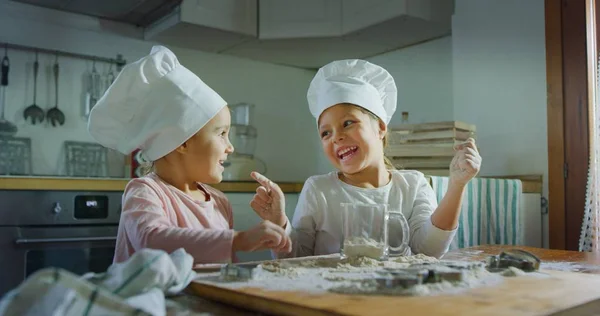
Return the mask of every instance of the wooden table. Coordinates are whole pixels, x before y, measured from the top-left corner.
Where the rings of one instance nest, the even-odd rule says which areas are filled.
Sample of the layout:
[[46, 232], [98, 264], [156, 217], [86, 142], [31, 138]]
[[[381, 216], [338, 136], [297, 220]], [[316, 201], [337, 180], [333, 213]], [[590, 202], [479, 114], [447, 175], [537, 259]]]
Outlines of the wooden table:
[[[550, 261], [561, 262], [573, 262], [590, 265], [596, 265], [600, 266], [600, 255], [596, 254], [571, 251], [555, 250], [520, 246], [516, 247], [511, 246], [491, 245], [487, 245], [461, 249], [448, 252], [442, 259], [475, 261], [484, 259], [491, 255], [496, 255], [506, 249], [512, 249], [516, 248], [528, 251], [536, 255], [544, 262]], [[187, 294], [170, 300], [173, 307], [168, 311], [168, 315], [175, 315], [179, 314], [177, 310], [186, 315], [231, 315], [235, 316], [258, 315], [262, 314], [236, 308]], [[555, 316], [594, 315], [600, 315], [600, 300], [588, 303], [568, 310], [553, 314]], [[579, 271], [585, 273], [596, 273], [600, 274], [600, 269], [590, 269], [587, 271]]]
[[[461, 260], [483, 260], [491, 255], [495, 255], [506, 249], [516, 249], [514, 248], [525, 250], [534, 254], [540, 258], [544, 262], [552, 261], [557, 262], [573, 262], [588, 265], [595, 265], [600, 266], [600, 254], [596, 253], [558, 250], [521, 246], [487, 245], [460, 249], [448, 252], [442, 259]], [[600, 269], [592, 269], [586, 270], [584, 269], [577, 272], [600, 274]]]

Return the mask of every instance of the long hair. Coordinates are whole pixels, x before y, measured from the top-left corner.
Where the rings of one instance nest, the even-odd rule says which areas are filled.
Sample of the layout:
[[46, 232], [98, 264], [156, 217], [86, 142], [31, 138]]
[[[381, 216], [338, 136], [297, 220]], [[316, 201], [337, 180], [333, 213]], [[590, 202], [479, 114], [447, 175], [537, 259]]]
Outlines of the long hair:
[[[383, 144], [383, 149], [384, 151], [383, 156], [385, 165], [388, 170], [393, 170], [397, 169], [389, 158], [385, 156], [385, 149], [388, 145], [388, 135], [389, 129], [384, 136], [382, 140]], [[376, 115], [370, 111], [367, 110], [359, 106], [358, 107], [359, 109], [370, 116], [370, 117], [378, 123], [381, 119]]]
[[149, 174], [155, 170], [154, 166], [154, 162], [145, 162], [141, 163], [139, 168], [141, 169], [141, 176], [145, 176]]

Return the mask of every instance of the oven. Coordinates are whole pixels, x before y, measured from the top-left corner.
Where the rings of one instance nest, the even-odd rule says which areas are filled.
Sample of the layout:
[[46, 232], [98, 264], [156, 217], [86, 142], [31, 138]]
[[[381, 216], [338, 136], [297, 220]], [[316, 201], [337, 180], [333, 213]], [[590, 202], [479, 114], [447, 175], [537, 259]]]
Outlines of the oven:
[[48, 267], [59, 267], [80, 275], [89, 272], [104, 272], [112, 264], [121, 208], [122, 192], [33, 191], [0, 191], [0, 296], [19, 285], [24, 279], [39, 270]]

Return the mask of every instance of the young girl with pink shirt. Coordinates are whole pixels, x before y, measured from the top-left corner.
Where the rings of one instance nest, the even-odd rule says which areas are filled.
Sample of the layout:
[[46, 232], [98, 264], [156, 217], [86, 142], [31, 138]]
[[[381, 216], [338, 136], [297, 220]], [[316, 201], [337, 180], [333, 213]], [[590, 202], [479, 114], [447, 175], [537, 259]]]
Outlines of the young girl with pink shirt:
[[[274, 218], [275, 222], [265, 220], [248, 231], [234, 231], [231, 205], [224, 194], [208, 185], [222, 182], [223, 163], [234, 150], [228, 138], [231, 121], [230, 113], [225, 101], [199, 78], [179, 63], [175, 55], [165, 47], [155, 45], [149, 55], [125, 67], [105, 94], [94, 107], [89, 117], [88, 130], [96, 141], [106, 147], [114, 149], [126, 155], [139, 148], [146, 159], [152, 162], [154, 171], [143, 177], [132, 179], [127, 185], [124, 193], [114, 261], [119, 262], [125, 261], [135, 252], [143, 248], [161, 249], [170, 252], [182, 247], [195, 258], [195, 263], [216, 263], [237, 261], [235, 252], [270, 249], [277, 252], [288, 252], [292, 249], [290, 240], [282, 227], [287, 220], [284, 215]], [[284, 196], [278, 186], [260, 174], [252, 174], [263, 185], [258, 190], [264, 197], [276, 190], [276, 196]], [[272, 207], [277, 215], [281, 214], [279, 209], [284, 203], [283, 198], [277, 198]]]

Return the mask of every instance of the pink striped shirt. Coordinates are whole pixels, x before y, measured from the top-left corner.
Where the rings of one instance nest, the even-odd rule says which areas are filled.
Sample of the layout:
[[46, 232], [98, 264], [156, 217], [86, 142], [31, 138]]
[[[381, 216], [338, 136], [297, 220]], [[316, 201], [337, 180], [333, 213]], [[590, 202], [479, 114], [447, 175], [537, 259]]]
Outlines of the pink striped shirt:
[[233, 216], [231, 206], [226, 197], [223, 193], [209, 186], [202, 184], [198, 184], [209, 196], [208, 201], [195, 200], [187, 194], [162, 180], [156, 174], [152, 173], [144, 177], [133, 179], [127, 185], [123, 196], [122, 211], [117, 238], [114, 262], [121, 262], [127, 260], [134, 252], [143, 248], [149, 248], [165, 250], [169, 253], [179, 248], [183, 248], [194, 257], [196, 263], [219, 263], [232, 261], [237, 262], [236, 256], [231, 252], [234, 233], [233, 226]]

